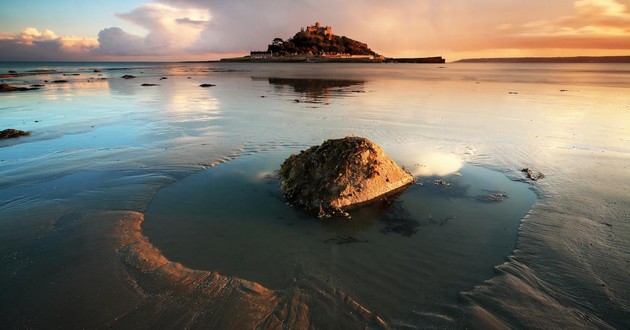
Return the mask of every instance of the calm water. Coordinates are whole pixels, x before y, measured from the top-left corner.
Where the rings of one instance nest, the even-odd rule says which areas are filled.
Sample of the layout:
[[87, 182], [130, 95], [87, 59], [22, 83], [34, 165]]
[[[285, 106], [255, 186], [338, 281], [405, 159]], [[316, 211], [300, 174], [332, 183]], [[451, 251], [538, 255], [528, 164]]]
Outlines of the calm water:
[[[191, 327], [240, 328], [265, 327], [502, 328], [630, 328], [630, 222], [630, 66], [605, 64], [481, 64], [401, 65], [328, 64], [0, 63], [0, 70], [37, 74], [2, 79], [13, 85], [44, 84], [42, 90], [0, 94], [0, 127], [32, 131], [32, 136], [0, 143], [0, 327]], [[321, 222], [284, 203], [274, 172], [286, 156], [326, 140], [353, 134], [372, 139], [419, 181], [395, 199], [352, 212], [352, 218]], [[526, 166], [545, 173], [546, 177], [533, 183], [519, 171]], [[203, 82], [217, 85], [210, 88], [197, 87]], [[121, 79], [127, 73], [138, 78]], [[449, 185], [434, 184], [440, 178]], [[50, 83], [63, 78], [69, 83]]]

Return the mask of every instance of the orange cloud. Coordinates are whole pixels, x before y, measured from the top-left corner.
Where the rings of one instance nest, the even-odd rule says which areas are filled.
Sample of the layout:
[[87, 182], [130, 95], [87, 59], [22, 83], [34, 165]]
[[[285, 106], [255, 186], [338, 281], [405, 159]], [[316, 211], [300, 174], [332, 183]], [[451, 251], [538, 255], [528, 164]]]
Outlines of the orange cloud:
[[31, 45], [35, 42], [40, 41], [49, 41], [57, 39], [59, 37], [52, 31], [47, 29], [41, 32], [37, 29], [32, 27], [27, 27], [20, 32], [14, 35], [13, 39], [17, 42], [22, 44]]
[[97, 48], [99, 44], [96, 38], [91, 38], [72, 36], [57, 36], [53, 31], [46, 29], [41, 31], [33, 27], [28, 27], [17, 33], [6, 33], [0, 34], [0, 48], [4, 49], [0, 59], [13, 59], [18, 58], [24, 60], [30, 60], [38, 58], [60, 59], [77, 58], [88, 54], [92, 49]]
[[62, 49], [66, 52], [86, 53], [99, 46], [99, 41], [95, 38], [90, 38], [74, 36], [63, 36], [58, 38]]
[[[574, 15], [561, 17], [553, 20], [538, 21], [527, 23], [512, 29], [514, 41], [523, 42], [525, 47], [541, 48], [545, 47], [564, 48], [586, 48], [630, 49], [630, 14], [626, 5], [620, 3], [616, 0], [576, 0], [574, 4]], [[505, 25], [498, 27], [505, 29]]]

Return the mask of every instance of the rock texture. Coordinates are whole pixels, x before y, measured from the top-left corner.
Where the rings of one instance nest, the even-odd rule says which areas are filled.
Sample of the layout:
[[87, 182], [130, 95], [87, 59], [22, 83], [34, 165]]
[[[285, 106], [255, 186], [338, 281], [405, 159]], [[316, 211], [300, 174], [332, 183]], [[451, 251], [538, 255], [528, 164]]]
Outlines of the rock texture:
[[308, 211], [317, 213], [319, 217], [327, 217], [339, 214], [344, 215], [346, 211], [401, 190], [407, 187], [414, 180], [412, 176], [401, 168], [390, 158], [385, 154], [381, 148], [366, 138], [356, 137], [328, 140], [319, 146], [314, 146], [298, 155], [291, 155], [281, 166], [280, 170], [281, 188], [286, 198], [293, 203], [303, 207]]
[[545, 176], [543, 173], [539, 172], [536, 171], [530, 168], [525, 168], [521, 170], [521, 172], [526, 173], [527, 178], [528, 178], [534, 181], [537, 181], [544, 178]]
[[17, 138], [23, 136], [27, 136], [31, 134], [27, 131], [23, 131], [15, 129], [6, 129], [1, 131], [0, 132], [0, 140], [4, 139]]

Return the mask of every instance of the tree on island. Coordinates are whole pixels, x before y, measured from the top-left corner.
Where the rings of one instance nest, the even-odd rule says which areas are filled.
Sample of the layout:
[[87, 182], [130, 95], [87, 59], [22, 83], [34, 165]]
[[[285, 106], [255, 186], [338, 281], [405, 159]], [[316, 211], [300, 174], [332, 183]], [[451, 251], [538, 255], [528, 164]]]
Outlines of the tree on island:
[[314, 31], [302, 30], [286, 41], [280, 38], [274, 38], [271, 44], [268, 45], [268, 51], [279, 56], [284, 56], [292, 54], [304, 55], [311, 54], [333, 53], [355, 55], [367, 55], [378, 56], [378, 54], [370, 49], [366, 44], [343, 36], [339, 36], [330, 34], [326, 34], [322, 31]]

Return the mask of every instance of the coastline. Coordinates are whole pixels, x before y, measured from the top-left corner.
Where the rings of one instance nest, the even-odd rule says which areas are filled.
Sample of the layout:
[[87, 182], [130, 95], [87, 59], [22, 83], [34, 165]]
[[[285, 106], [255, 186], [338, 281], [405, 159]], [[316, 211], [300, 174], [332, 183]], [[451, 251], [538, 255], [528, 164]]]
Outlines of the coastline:
[[630, 56], [576, 56], [572, 57], [516, 57], [494, 58], [473, 58], [457, 60], [453, 63], [630, 63]]

